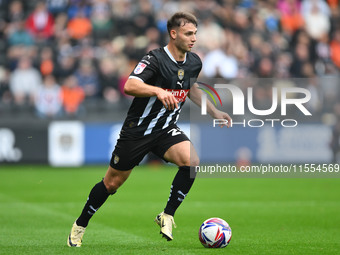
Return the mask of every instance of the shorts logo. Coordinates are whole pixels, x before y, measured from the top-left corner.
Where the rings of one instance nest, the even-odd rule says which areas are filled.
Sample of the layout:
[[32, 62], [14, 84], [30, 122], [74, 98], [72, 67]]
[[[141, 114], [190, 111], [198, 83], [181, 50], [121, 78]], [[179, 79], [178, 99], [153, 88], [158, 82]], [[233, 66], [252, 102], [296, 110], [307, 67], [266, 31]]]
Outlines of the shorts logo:
[[115, 165], [116, 164], [119, 162], [119, 156], [115, 155], [114, 156], [114, 161], [113, 159]]
[[137, 74], [141, 74], [147, 65], [144, 63], [139, 62], [135, 69], [134, 68], [134, 73]]
[[178, 77], [181, 81], [184, 77], [184, 70], [183, 69], [179, 69], [178, 72]]

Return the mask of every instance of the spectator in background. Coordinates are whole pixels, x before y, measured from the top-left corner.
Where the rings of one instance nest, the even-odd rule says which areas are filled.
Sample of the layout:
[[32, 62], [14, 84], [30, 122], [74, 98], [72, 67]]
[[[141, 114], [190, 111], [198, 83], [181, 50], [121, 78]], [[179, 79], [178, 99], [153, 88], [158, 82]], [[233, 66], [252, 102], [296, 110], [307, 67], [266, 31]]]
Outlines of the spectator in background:
[[260, 34], [263, 38], [267, 39], [268, 35], [268, 31], [266, 26], [265, 21], [263, 16], [261, 16], [259, 11], [255, 11], [257, 12], [251, 13], [250, 31]]
[[284, 52], [288, 52], [289, 44], [289, 43], [288, 39], [281, 34], [282, 33], [276, 32], [272, 32], [270, 35], [270, 41], [273, 49], [273, 53], [274, 51], [275, 55], [277, 55]]
[[266, 57], [261, 58], [263, 59], [258, 60], [260, 61], [256, 64], [256, 68], [255, 71], [256, 75], [260, 78], [272, 78], [274, 74], [274, 66], [273, 62], [270, 58]]
[[233, 31], [241, 36], [243, 41], [247, 41], [249, 33], [251, 32], [249, 14], [249, 10], [241, 8], [236, 8], [232, 13], [233, 17], [232, 21], [231, 28]]
[[339, 29], [334, 32], [334, 37], [330, 44], [331, 58], [335, 65], [339, 68], [340, 68], [340, 29]]
[[108, 58], [104, 58], [100, 61], [99, 68], [99, 80], [100, 86], [102, 89], [102, 95], [105, 100], [110, 103], [116, 103], [120, 100], [121, 94], [119, 90], [119, 81], [117, 69], [116, 65], [112, 59]]
[[67, 29], [68, 33], [71, 38], [76, 40], [80, 40], [90, 35], [92, 31], [92, 27], [90, 19], [85, 16], [82, 12], [79, 12], [76, 16], [69, 21], [67, 25]]
[[25, 22], [23, 21], [17, 21], [13, 23], [12, 24], [12, 28], [8, 36], [8, 42], [10, 46], [25, 46], [29, 47], [34, 45], [34, 39], [32, 35], [25, 29]]
[[295, 48], [294, 53], [293, 61], [290, 69], [290, 73], [291, 73], [293, 77], [303, 77], [303, 72], [302, 68], [305, 63], [309, 61], [310, 61], [310, 57], [309, 52], [308, 45], [302, 43], [298, 43]]
[[54, 75], [47, 75], [43, 80], [42, 86], [38, 89], [37, 94], [35, 100], [35, 106], [38, 117], [43, 118], [51, 118], [61, 116], [62, 104], [62, 99], [61, 90], [59, 86], [56, 82]]
[[[321, 7], [315, 3], [312, 3], [311, 7], [307, 9], [305, 14], [304, 15], [305, 22], [306, 26], [306, 30], [309, 35], [315, 40], [319, 40], [323, 37], [328, 34], [330, 30], [330, 25], [329, 12], [328, 10], [328, 15], [324, 12], [321, 11]], [[307, 1], [310, 2], [312, 1]]]
[[327, 2], [331, 10], [331, 12], [333, 11], [339, 7], [339, 0], [327, 0]]
[[152, 27], [156, 24], [155, 21], [154, 14], [152, 11], [152, 7], [151, 3], [147, 0], [140, 0], [138, 4], [138, 8], [140, 11], [135, 14], [133, 18], [132, 25], [133, 30], [134, 28], [134, 33], [139, 36], [140, 35], [144, 35], [145, 31]]
[[315, 40], [312, 40], [310, 36], [308, 34], [305, 29], [300, 29], [302, 30], [297, 30], [294, 34], [292, 38], [290, 38], [290, 49], [292, 54], [295, 54], [295, 49], [298, 44], [302, 44], [306, 46], [309, 56], [309, 61], [310, 61], [314, 62], [316, 57], [315, 44]]
[[290, 15], [292, 12], [292, 10], [297, 10], [299, 13], [301, 9], [301, 5], [300, 1], [296, 0], [279, 0], [277, 4], [277, 7], [281, 14], [282, 15]]
[[267, 30], [271, 32], [274, 32], [279, 30], [279, 25], [280, 21], [279, 12], [276, 8], [275, 3], [275, 1], [263, 1], [263, 8], [259, 10], [259, 14], [262, 18], [263, 17]]
[[74, 73], [76, 69], [76, 62], [75, 58], [70, 55], [68, 56], [60, 57], [55, 69], [54, 70], [54, 75], [61, 81], [65, 79]]
[[44, 1], [39, 1], [36, 6], [33, 12], [34, 13], [31, 13], [27, 19], [26, 24], [27, 28], [36, 39], [37, 40], [42, 42], [52, 37], [53, 35], [54, 19], [51, 13], [48, 12], [46, 5]]
[[5, 63], [7, 68], [12, 72], [17, 68], [20, 59], [24, 57], [27, 57], [32, 61], [38, 58], [38, 50], [36, 45], [29, 46], [23, 45], [15, 45], [7, 48], [6, 57], [6, 61]]
[[[328, 33], [320, 38], [315, 47], [315, 49], [316, 57], [323, 62], [323, 64], [331, 62], [330, 55], [330, 46]], [[324, 73], [324, 71], [323, 71], [319, 73]]]
[[254, 63], [260, 60], [261, 58], [261, 48], [264, 42], [264, 40], [261, 34], [255, 33], [253, 33], [249, 35], [248, 46], [250, 50], [251, 61]]
[[82, 104], [85, 98], [85, 94], [83, 88], [78, 85], [77, 78], [74, 76], [70, 76], [65, 79], [64, 84], [63, 84], [61, 89], [62, 101], [63, 109], [66, 116], [74, 116], [81, 115], [84, 111]]
[[39, 62], [39, 66], [40, 72], [43, 76], [50, 75], [54, 72], [55, 68], [54, 57], [53, 50], [49, 47], [43, 47], [39, 55], [40, 57]]
[[78, 84], [82, 87], [85, 93], [87, 99], [88, 98], [94, 98], [98, 97], [100, 90], [97, 72], [93, 64], [90, 60], [82, 60], [78, 69], [75, 73], [75, 78], [76, 76]]
[[112, 37], [113, 33], [113, 21], [111, 17], [111, 13], [110, 6], [108, 0], [98, 0], [93, 3], [91, 17], [91, 22], [93, 30], [93, 36], [95, 40], [106, 39], [108, 39]]
[[7, 33], [12, 33], [13, 27], [14, 25], [14, 30], [18, 29], [17, 28], [16, 26], [18, 21], [19, 22], [25, 21], [25, 14], [23, 6], [23, 3], [20, 1], [11, 1], [9, 4], [8, 10], [6, 14], [5, 20], [7, 24], [7, 29], [6, 27]]
[[222, 77], [226, 79], [231, 79], [236, 77], [238, 73], [238, 64], [237, 60], [234, 56], [230, 55], [228, 55], [221, 49], [218, 49], [211, 51], [207, 54], [203, 60], [203, 66], [202, 71], [205, 76], [211, 78], [220, 78]]
[[41, 76], [39, 72], [33, 67], [30, 59], [26, 57], [22, 57], [19, 61], [17, 68], [11, 73], [10, 80], [10, 89], [14, 97], [14, 102], [18, 105], [22, 105], [26, 103], [33, 104], [34, 102], [34, 98], [41, 84]]
[[[149, 51], [157, 48], [161, 47], [160, 45], [162, 44], [161, 39], [161, 35], [157, 28], [155, 27], [151, 27], [146, 30], [146, 35], [149, 47], [148, 45]], [[152, 48], [150, 48], [150, 47], [151, 44], [156, 45], [158, 45]], [[146, 51], [148, 52], [148, 48]]]
[[303, 17], [300, 12], [300, 3], [296, 0], [282, 0], [278, 2], [278, 7], [281, 13], [281, 23], [282, 29], [286, 34], [291, 35], [297, 30], [303, 27], [304, 25], [304, 21]]
[[77, 57], [75, 53], [74, 47], [72, 46], [71, 41], [68, 35], [69, 34], [64, 34], [64, 35], [59, 38], [58, 37], [57, 45], [55, 45], [55, 51], [57, 55], [57, 59], [70, 56]]
[[200, 25], [200, 29], [197, 32], [197, 42], [199, 42], [197, 46], [205, 53], [209, 52], [210, 51], [216, 50], [222, 47], [222, 45], [226, 43], [226, 40], [222, 27], [215, 22], [214, 22], [212, 18], [206, 17], [202, 22]]
[[277, 59], [275, 63], [274, 70], [275, 74], [274, 77], [283, 78], [289, 78], [290, 76], [290, 67], [292, 63], [292, 57], [290, 53], [286, 52], [283, 52], [278, 54]]
[[66, 14], [64, 13], [59, 13], [55, 18], [54, 28], [54, 32], [55, 40], [57, 40], [68, 35], [67, 32], [67, 27], [68, 19]]
[[69, 8], [68, 9], [67, 13], [70, 20], [80, 15], [80, 16], [88, 18], [90, 18], [92, 10], [91, 1], [92, 0], [70, 0]]
[[268, 58], [272, 60], [274, 59], [273, 47], [272, 47], [271, 43], [267, 42], [264, 42], [261, 48], [260, 47], [260, 51], [262, 58], [261, 56], [262, 60], [264, 58]]
[[330, 17], [331, 13], [330, 8], [325, 0], [303, 0], [301, 4], [301, 12], [304, 17], [315, 11], [316, 8], [320, 13], [328, 18]]
[[135, 13], [135, 9], [134, 6], [131, 1], [119, 0], [113, 0], [111, 6], [111, 11], [115, 21], [115, 26], [117, 29], [117, 33], [120, 35], [125, 35], [133, 29], [132, 27], [131, 29], [131, 20], [132, 20]]
[[55, 16], [61, 13], [65, 13], [67, 10], [69, 0], [46, 0], [48, 11], [54, 15]]
[[[213, 10], [217, 8], [218, 8], [217, 1], [207, 0], [197, 0], [196, 2], [195, 0], [195, 5], [192, 6], [194, 12], [197, 16], [197, 18], [201, 20], [205, 18], [206, 17], [211, 16], [209, 17], [213, 16]], [[180, 7], [184, 7], [183, 6], [183, 5], [181, 6], [181, 4], [178, 9], [182, 9]], [[171, 2], [173, 1], [168, 1]]]

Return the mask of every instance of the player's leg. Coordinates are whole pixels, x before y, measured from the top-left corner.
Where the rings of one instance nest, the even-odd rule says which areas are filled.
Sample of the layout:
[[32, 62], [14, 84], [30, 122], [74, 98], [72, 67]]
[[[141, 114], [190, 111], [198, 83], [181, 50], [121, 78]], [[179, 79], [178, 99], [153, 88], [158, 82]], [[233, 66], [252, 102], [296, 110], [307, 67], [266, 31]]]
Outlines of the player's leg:
[[86, 203], [80, 216], [76, 221], [78, 226], [87, 227], [88, 223], [91, 218], [95, 213], [105, 202], [109, 195], [113, 195], [122, 184], [126, 181], [130, 174], [132, 170], [125, 171], [117, 170], [109, 166], [107, 171], [103, 180], [96, 184], [92, 189], [89, 195]]
[[190, 176], [190, 167], [195, 166], [199, 164], [199, 159], [197, 154], [190, 140], [186, 137], [184, 133], [178, 129], [177, 136], [173, 137], [169, 137], [164, 138], [164, 142], [159, 146], [160, 151], [166, 149], [163, 155], [163, 158], [168, 161], [176, 164], [179, 168], [179, 169], [172, 183], [171, 188], [170, 195], [166, 206], [163, 212], [158, 215], [155, 220], [157, 224], [161, 227], [161, 234], [169, 241], [173, 240], [172, 233], [172, 225], [176, 226], [174, 222], [173, 217], [177, 209], [184, 199], [188, 193], [195, 179], [195, 175]]
[[173, 216], [180, 205], [188, 193], [194, 182], [195, 178], [195, 174], [193, 170], [190, 177], [190, 168], [199, 165], [199, 159], [195, 149], [190, 141], [183, 141], [172, 146], [165, 152], [164, 157], [166, 160], [175, 164], [179, 167], [179, 169], [172, 183], [170, 195], [166, 206], [164, 210], [165, 213]]
[[103, 180], [96, 184], [91, 191], [80, 216], [75, 222], [72, 228], [71, 233], [67, 241], [68, 246], [73, 246], [80, 247], [82, 239], [85, 229], [94, 213], [101, 207], [109, 196], [115, 193], [118, 188], [127, 180], [132, 170], [143, 158], [150, 149], [146, 145], [148, 141], [145, 139], [141, 139], [138, 141], [129, 139], [123, 138], [118, 139], [115, 149], [112, 154], [110, 164]]
[[187, 141], [183, 141], [173, 145], [166, 151], [163, 157], [168, 161], [173, 163], [180, 167], [183, 166], [195, 166], [199, 165], [199, 158], [195, 149], [192, 143], [188, 140]]
[[96, 212], [105, 202], [109, 196], [114, 194], [121, 185], [126, 181], [130, 174], [132, 170], [125, 171], [117, 170], [109, 166], [109, 167], [103, 180], [96, 184], [92, 189], [89, 195], [86, 203], [78, 219], [74, 223], [67, 241], [68, 246], [79, 247], [81, 246], [83, 236], [86, 228], [89, 222], [92, 217]]

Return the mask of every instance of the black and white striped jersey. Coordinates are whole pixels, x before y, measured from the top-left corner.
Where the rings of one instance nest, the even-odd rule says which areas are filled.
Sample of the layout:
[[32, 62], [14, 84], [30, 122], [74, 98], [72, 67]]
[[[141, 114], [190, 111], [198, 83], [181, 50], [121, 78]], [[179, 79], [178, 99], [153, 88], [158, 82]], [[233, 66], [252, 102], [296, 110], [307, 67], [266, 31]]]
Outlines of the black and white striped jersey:
[[140, 137], [160, 131], [177, 122], [180, 113], [193, 82], [197, 78], [202, 67], [202, 63], [197, 54], [191, 52], [187, 52], [183, 63], [178, 63], [173, 57], [167, 47], [151, 50], [136, 66], [130, 75], [128, 79], [138, 79], [148, 84], [162, 88], [172, 93], [179, 102], [177, 109], [171, 110], [166, 109], [156, 96], [152, 97], [135, 97], [128, 111], [128, 113], [123, 125], [121, 135], [125, 135], [129, 137]]

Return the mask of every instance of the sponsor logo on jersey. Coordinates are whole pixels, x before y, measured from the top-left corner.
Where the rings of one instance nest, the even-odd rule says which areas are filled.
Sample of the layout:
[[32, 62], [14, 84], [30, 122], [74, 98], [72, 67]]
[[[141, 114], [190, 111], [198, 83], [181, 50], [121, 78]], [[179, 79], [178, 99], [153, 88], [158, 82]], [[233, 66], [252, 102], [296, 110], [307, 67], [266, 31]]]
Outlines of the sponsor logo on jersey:
[[147, 65], [145, 63], [139, 62], [135, 69], [134, 68], [134, 73], [137, 74], [141, 74]]
[[183, 69], [179, 69], [178, 72], [178, 77], [181, 81], [184, 77], [184, 70]]
[[184, 81], [178, 82], [180, 81], [177, 81], [177, 85], [179, 85], [182, 89], [183, 87], [183, 85]]
[[168, 92], [172, 93], [177, 100], [179, 102], [183, 102], [185, 101], [189, 91], [189, 89], [164, 89]]

